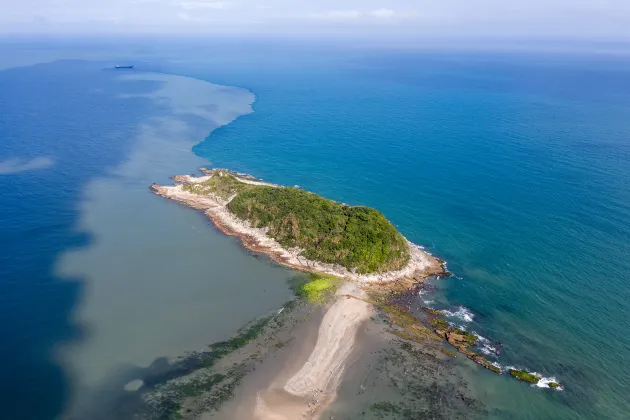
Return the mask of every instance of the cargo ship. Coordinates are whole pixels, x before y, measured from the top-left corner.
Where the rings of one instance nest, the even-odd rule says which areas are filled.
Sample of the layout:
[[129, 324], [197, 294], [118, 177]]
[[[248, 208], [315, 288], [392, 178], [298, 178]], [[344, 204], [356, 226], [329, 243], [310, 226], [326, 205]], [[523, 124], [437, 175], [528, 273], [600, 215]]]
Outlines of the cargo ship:
[[115, 65], [115, 69], [132, 69], [135, 67], [132, 65]]

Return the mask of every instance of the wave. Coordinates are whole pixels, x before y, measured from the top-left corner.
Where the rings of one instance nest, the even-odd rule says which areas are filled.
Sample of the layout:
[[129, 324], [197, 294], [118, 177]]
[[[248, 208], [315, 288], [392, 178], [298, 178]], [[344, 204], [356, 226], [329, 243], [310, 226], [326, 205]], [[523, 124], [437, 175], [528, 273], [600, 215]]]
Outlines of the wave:
[[[553, 389], [557, 391], [564, 391], [564, 386], [560, 385], [558, 381], [555, 377], [551, 376], [552, 377], [546, 377], [541, 374], [537, 372], [528, 370], [529, 369], [520, 368], [513, 366], [506, 366], [505, 370], [509, 372], [509, 370], [513, 369], [518, 370], [523, 370], [541, 378], [537, 383], [531, 385], [531, 387], [535, 387], [549, 389]], [[557, 387], [553, 388], [548, 384], [553, 383], [559, 384]]]
[[565, 388], [560, 385], [556, 388], [552, 388], [548, 385], [551, 383], [558, 383], [557, 379], [554, 377], [543, 377], [543, 376], [539, 374], [534, 372], [535, 375], [540, 376], [541, 376], [541, 378], [538, 383], [533, 386], [535, 386], [541, 388], [549, 388], [554, 389], [558, 391], [563, 391], [564, 389]]
[[480, 335], [474, 332], [473, 332], [477, 338], [477, 344], [481, 353], [485, 354], [483, 355], [498, 357], [501, 351], [501, 343], [496, 343], [491, 340]]
[[455, 311], [443, 310], [444, 314], [449, 317], [454, 317], [468, 323], [472, 322], [475, 316], [470, 309], [460, 305]]

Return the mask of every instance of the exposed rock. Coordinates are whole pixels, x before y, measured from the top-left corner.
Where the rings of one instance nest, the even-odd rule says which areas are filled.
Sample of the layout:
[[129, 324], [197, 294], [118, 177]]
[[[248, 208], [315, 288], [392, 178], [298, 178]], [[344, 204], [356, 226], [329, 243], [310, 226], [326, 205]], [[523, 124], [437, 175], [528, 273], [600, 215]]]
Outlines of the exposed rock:
[[510, 375], [511, 375], [522, 381], [534, 384], [538, 383], [540, 381], [541, 377], [533, 374], [524, 370], [510, 369], [509, 371]]
[[183, 183], [188, 182], [189, 178], [189, 176], [185, 175], [176, 175], [178, 176], [173, 176], [172, 179], [173, 181]]
[[446, 333], [446, 337], [448, 342], [456, 348], [472, 346], [476, 343], [477, 337], [469, 332], [462, 330], [458, 328], [450, 328]]

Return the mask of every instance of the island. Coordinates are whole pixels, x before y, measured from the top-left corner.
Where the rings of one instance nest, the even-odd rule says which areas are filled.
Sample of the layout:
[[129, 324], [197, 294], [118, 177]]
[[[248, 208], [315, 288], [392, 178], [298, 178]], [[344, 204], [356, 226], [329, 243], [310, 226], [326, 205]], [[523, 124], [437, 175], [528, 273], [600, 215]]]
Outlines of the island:
[[[204, 212], [221, 232], [238, 238], [247, 249], [267, 255], [279, 264], [310, 273], [310, 280], [295, 290], [298, 299], [309, 307], [318, 306], [324, 310], [317, 329], [317, 338], [304, 357], [292, 357], [291, 374], [269, 379], [270, 387], [259, 392], [255, 399], [241, 404], [245, 418], [255, 411], [259, 419], [292, 418], [317, 418], [337, 396], [337, 387], [354, 347], [358, 329], [372, 319], [383, 327], [383, 336], [400, 343], [409, 355], [420, 354], [411, 348], [418, 344], [427, 350], [451, 359], [460, 353], [477, 364], [497, 374], [503, 374], [502, 368], [471, 349], [477, 346], [478, 336], [445, 321], [446, 312], [424, 307], [421, 312], [426, 320], [410, 312], [410, 307], [400, 303], [430, 276], [448, 276], [444, 262], [407, 240], [380, 211], [364, 206], [352, 206], [327, 199], [298, 187], [287, 187], [262, 181], [251, 176], [224, 169], [200, 168], [201, 175], [173, 176], [174, 184], [166, 186], [154, 184], [150, 188], [155, 194]], [[206, 372], [203, 382], [196, 375], [191, 383], [173, 382], [173, 391], [155, 395], [178, 395], [176, 404], [171, 400], [165, 402], [175, 414], [189, 418], [184, 413], [203, 412], [211, 407], [203, 401], [225, 401], [242, 377]], [[259, 349], [261, 337], [275, 337], [280, 332], [263, 325], [253, 333], [233, 338], [222, 353], [213, 352], [203, 360], [201, 371], [210, 369], [221, 358], [253, 341]], [[216, 391], [217, 381], [223, 383], [226, 377], [238, 378], [228, 384], [230, 392]], [[511, 376], [532, 383], [541, 379], [510, 370]], [[285, 316], [300, 305], [288, 304], [277, 315]], [[376, 405], [379, 411], [392, 408], [388, 405]], [[275, 325], [290, 325], [273, 317]], [[559, 384], [552, 382], [548, 387], [560, 389]], [[165, 408], [159, 404], [157, 412]]]
[[174, 176], [174, 186], [151, 185], [151, 190], [156, 194], [203, 211], [223, 233], [239, 237], [246, 248], [266, 254], [279, 263], [296, 269], [364, 283], [379, 282], [386, 283], [405, 278], [420, 278], [444, 272], [440, 261], [409, 241], [377, 210], [362, 206], [350, 206], [326, 199], [315, 194], [295, 187], [285, 187], [256, 180], [252, 177], [223, 169], [201, 169], [203, 176]]

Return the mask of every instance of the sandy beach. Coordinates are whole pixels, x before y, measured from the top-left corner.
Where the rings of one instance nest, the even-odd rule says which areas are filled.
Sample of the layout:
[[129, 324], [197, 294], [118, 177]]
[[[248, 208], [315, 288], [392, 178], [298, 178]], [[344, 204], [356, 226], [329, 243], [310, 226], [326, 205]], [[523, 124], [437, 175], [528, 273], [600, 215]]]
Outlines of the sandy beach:
[[362, 300], [366, 293], [351, 283], [345, 283], [337, 293], [338, 298], [327, 311], [321, 322], [315, 346], [307, 360], [294, 375], [284, 382], [274, 385], [257, 395], [255, 418], [262, 420], [272, 420], [304, 418], [315, 418], [336, 398], [336, 391], [346, 363], [355, 343], [356, 334], [361, 323], [369, 319], [372, 309], [370, 305]]
[[[355, 283], [348, 282], [343, 284], [337, 292], [334, 299], [322, 314], [318, 314], [312, 319], [301, 325], [300, 330], [295, 333], [294, 343], [281, 351], [276, 357], [268, 358], [257, 368], [236, 399], [218, 417], [223, 420], [240, 420], [244, 419], [273, 420], [318, 419], [327, 408], [336, 400], [338, 386], [355, 350], [357, 333], [374, 312], [372, 306], [364, 301], [365, 293]], [[204, 419], [214, 419], [213, 414], [209, 412], [200, 418]]]

